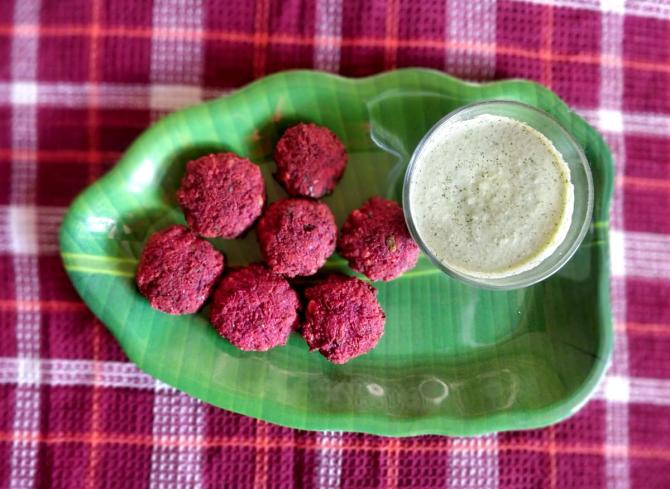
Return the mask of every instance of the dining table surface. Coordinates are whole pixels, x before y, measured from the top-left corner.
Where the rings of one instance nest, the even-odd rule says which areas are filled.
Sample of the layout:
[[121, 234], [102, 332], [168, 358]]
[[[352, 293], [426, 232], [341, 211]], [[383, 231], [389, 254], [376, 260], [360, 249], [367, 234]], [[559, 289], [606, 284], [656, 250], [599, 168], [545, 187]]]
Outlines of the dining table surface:
[[[670, 488], [670, 2], [661, 0], [194, 0], [3, 0], [0, 4], [0, 488], [186, 488], [191, 487], [262, 488], [302, 487], [311, 488]], [[154, 121], [176, 109], [227, 94], [256, 79], [281, 70], [304, 68], [360, 77], [408, 66], [433, 68], [475, 82], [515, 78], [532, 79], [550, 88], [603, 135], [611, 150], [617, 174], [609, 224], [612, 312], [615, 343], [611, 365], [591, 400], [569, 419], [544, 429], [495, 433], [474, 437], [421, 436], [398, 438], [355, 433], [299, 431], [231, 413], [190, 397], [140, 371], [77, 295], [60, 261], [58, 231], [67, 208], [77, 194], [115, 165], [131, 142]]]

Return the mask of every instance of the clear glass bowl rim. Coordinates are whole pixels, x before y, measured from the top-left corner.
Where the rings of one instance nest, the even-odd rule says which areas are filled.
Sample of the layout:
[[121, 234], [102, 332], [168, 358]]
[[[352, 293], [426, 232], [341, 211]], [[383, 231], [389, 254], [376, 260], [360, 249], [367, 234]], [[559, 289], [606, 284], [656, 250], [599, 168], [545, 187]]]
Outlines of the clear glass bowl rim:
[[[594, 192], [593, 179], [590, 165], [584, 151], [567, 129], [548, 113], [534, 106], [513, 100], [488, 100], [476, 102], [462, 106], [448, 113], [434, 124], [418, 143], [412, 154], [405, 173], [402, 192], [402, 202], [404, 217], [411, 235], [423, 252], [435, 266], [451, 277], [476, 287], [494, 290], [512, 290], [531, 286], [548, 278], [562, 268], [573, 256], [583, 241], [591, 225], [594, 201]], [[428, 248], [421, 238], [416, 228], [411, 214], [409, 198], [410, 182], [415, 164], [419, 154], [432, 134], [440, 127], [454, 117], [477, 108], [484, 108], [492, 106], [513, 106], [534, 112], [556, 127], [574, 149], [585, 172], [587, 185], [587, 210], [578, 232], [570, 246], [555, 264], [538, 276], [523, 279], [524, 272], [518, 275], [514, 275], [502, 278], [481, 278], [463, 274], [447, 266], [438, 260]], [[530, 270], [534, 270], [552, 257], [551, 255]], [[520, 280], [509, 283], [515, 277]]]

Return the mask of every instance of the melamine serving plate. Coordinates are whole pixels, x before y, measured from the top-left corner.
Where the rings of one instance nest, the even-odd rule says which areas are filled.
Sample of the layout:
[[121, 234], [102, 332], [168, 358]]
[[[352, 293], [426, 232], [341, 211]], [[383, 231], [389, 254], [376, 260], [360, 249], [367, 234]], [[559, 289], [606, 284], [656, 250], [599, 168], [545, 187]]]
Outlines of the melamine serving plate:
[[[535, 428], [552, 424], [576, 412], [594, 391], [608, 364], [613, 340], [609, 293], [608, 219], [613, 180], [612, 158], [600, 135], [550, 91], [523, 79], [476, 85], [425, 69], [405, 69], [361, 79], [349, 79], [318, 72], [294, 71], [270, 75], [232, 94], [170, 114], [145, 131], [110, 172], [87, 188], [71, 205], [61, 228], [60, 245], [64, 266], [83, 300], [119, 341], [131, 361], [147, 373], [195, 397], [222, 408], [275, 423], [301, 429], [354, 431], [396, 436], [423, 434], [472, 435], [505, 430]], [[187, 160], [212, 152], [233, 151], [260, 164], [266, 180], [269, 202], [286, 195], [273, 178], [272, 148], [283, 130], [298, 121], [310, 121], [332, 128], [346, 145], [350, 159], [343, 180], [326, 200], [341, 225], [347, 214], [375, 194], [400, 200], [405, 167], [418, 141], [437, 120], [461, 105], [492, 99], [517, 100], [551, 113], [575, 138], [587, 154], [594, 178], [595, 198], [592, 226], [577, 253], [556, 275], [534, 286], [509, 292], [481, 290], [447, 277], [422, 256], [416, 268], [390, 283], [375, 283], [388, 318], [384, 336], [375, 350], [344, 365], [331, 365], [294, 333], [286, 346], [262, 353], [241, 352], [219, 337], [207, 322], [207, 310], [191, 316], [171, 316], [151, 309], [134, 285], [133, 275], [142, 246], [151, 233], [171, 223], [185, 222], [174, 197]], [[240, 240], [212, 240], [226, 254], [229, 265], [242, 265], [261, 259], [253, 231]], [[344, 260], [334, 254], [324, 271], [352, 273]]]

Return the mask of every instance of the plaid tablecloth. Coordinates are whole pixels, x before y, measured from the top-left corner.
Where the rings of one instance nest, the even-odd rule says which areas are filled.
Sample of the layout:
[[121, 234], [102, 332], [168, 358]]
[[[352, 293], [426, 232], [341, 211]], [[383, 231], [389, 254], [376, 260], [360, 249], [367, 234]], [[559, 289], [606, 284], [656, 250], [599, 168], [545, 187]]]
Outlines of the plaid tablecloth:
[[[670, 488], [670, 3], [662, 0], [483, 0], [219, 0], [41, 0], [1, 0], [0, 5], [0, 487], [118, 488], [151, 487], [386, 487], [571, 488], [575, 487]], [[616, 333], [614, 362], [596, 397], [575, 417], [548, 429], [471, 438], [424, 437], [393, 439], [353, 434], [300, 432], [263, 423], [202, 404], [138, 372], [79, 299], [63, 271], [57, 252], [57, 230], [67, 205], [78, 192], [112, 166], [126, 146], [152, 121], [167, 111], [224, 93], [267, 73], [305, 66], [358, 77], [401, 66], [427, 66], [475, 80], [526, 76], [549, 86], [606, 135], [617, 164], [616, 192], [611, 219], [612, 287]]]

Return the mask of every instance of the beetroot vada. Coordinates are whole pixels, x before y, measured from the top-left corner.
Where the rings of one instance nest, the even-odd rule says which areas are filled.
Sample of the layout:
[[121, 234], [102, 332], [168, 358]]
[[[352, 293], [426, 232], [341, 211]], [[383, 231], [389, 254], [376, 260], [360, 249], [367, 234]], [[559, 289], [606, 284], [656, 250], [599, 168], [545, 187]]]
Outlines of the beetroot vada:
[[277, 143], [274, 153], [274, 159], [277, 166], [276, 178], [290, 195], [316, 198], [320, 198], [327, 194], [331, 193], [342, 176], [347, 164], [347, 154], [344, 146], [335, 134], [328, 128], [310, 123], [301, 123], [287, 129]]
[[331, 275], [323, 282], [305, 290], [307, 302], [302, 334], [312, 351], [317, 350], [332, 363], [341, 364], [368, 352], [376, 346], [384, 332], [385, 314], [377, 299], [377, 291], [370, 285], [357, 278], [340, 275]]
[[420, 250], [408, 231], [402, 210], [397, 202], [376, 196], [371, 198], [359, 209], [353, 211], [347, 218], [342, 228], [338, 242], [338, 251], [342, 257], [346, 259], [353, 270], [363, 274], [372, 280], [380, 280], [389, 281], [414, 267], [418, 259]]
[[286, 344], [290, 333], [299, 323], [298, 313], [300, 303], [298, 295], [283, 277], [274, 273], [261, 264], [254, 264], [232, 271], [222, 279], [214, 295], [210, 317], [210, 321], [219, 334], [239, 349], [246, 351], [265, 351], [277, 346]]
[[142, 252], [136, 274], [136, 283], [140, 292], [148, 299], [151, 307], [169, 314], [187, 314], [196, 312], [205, 302], [224, 268], [224, 257], [207, 241], [198, 237], [184, 226], [174, 225], [154, 233], [148, 240]]
[[272, 271], [290, 277], [312, 275], [321, 267], [335, 250], [337, 235], [337, 228], [333, 214], [325, 203], [309, 199], [295, 198], [287, 198], [272, 203], [258, 222], [256, 230], [259, 243], [264, 259]]
[[208, 155], [189, 162], [177, 193], [177, 198], [191, 229], [200, 235], [208, 238], [219, 237], [230, 239], [240, 236], [254, 223], [261, 214], [265, 201], [265, 187], [260, 168], [249, 160], [230, 152]]

